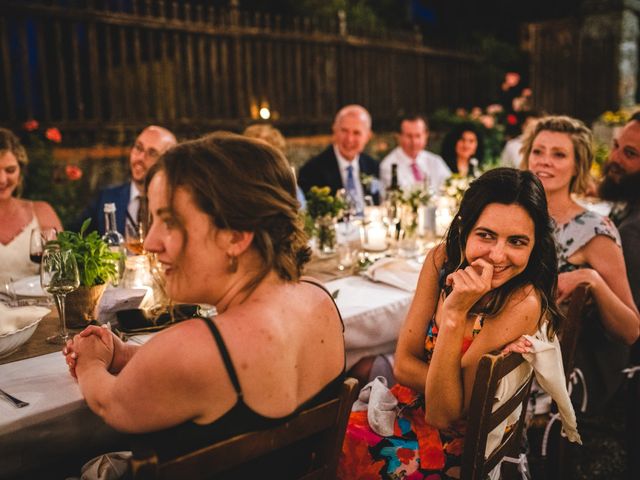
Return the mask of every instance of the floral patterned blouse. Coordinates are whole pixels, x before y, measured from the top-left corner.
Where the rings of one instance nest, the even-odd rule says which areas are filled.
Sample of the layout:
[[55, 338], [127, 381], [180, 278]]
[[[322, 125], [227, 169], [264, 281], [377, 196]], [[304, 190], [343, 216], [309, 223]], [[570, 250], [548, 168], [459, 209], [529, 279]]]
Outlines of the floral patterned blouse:
[[621, 248], [621, 240], [618, 231], [610, 219], [589, 210], [585, 210], [574, 217], [568, 223], [561, 225], [556, 225], [554, 229], [554, 235], [556, 242], [556, 248], [558, 260], [558, 269], [559, 273], [571, 271], [587, 266], [585, 265], [574, 265], [567, 260], [593, 238], [599, 235], [603, 235], [613, 239], [616, 244]]

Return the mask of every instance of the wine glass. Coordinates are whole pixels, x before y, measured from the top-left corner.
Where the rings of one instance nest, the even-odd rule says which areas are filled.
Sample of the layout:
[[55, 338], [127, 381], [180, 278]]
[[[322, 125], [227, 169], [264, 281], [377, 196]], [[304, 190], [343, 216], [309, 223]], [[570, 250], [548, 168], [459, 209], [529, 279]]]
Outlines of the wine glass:
[[57, 236], [57, 230], [54, 228], [45, 229], [35, 228], [31, 230], [30, 245], [30, 249], [29, 253], [31, 261], [40, 265], [46, 244], [50, 241], [55, 240]]
[[59, 345], [64, 345], [68, 339], [68, 333], [66, 325], [65, 308], [65, 298], [67, 294], [77, 289], [80, 283], [78, 267], [72, 251], [68, 250], [62, 250], [57, 246], [47, 246], [43, 254], [40, 269], [40, 279], [42, 288], [49, 293], [53, 295], [59, 315], [60, 323], [60, 330], [58, 334], [46, 338], [47, 342]]

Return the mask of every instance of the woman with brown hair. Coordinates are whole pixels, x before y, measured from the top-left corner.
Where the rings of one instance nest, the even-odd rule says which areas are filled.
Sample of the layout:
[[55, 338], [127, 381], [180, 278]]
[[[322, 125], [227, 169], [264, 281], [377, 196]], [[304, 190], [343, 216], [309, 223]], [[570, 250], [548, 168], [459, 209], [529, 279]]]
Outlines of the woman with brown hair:
[[29, 260], [29, 252], [30, 236], [33, 229], [47, 229], [54, 228], [59, 231], [63, 229], [61, 223], [53, 208], [47, 203], [40, 201], [31, 201], [19, 198], [22, 189], [28, 157], [24, 148], [16, 136], [9, 130], [0, 128], [0, 266], [0, 282], [7, 281], [36, 274], [39, 266]]
[[90, 408], [116, 429], [136, 433], [160, 431], [150, 437], [161, 457], [169, 457], [237, 434], [283, 422], [302, 407], [333, 397], [342, 381], [345, 363], [343, 328], [337, 308], [330, 295], [315, 283], [301, 279], [301, 271], [310, 254], [298, 215], [293, 173], [282, 154], [263, 142], [221, 132], [170, 149], [149, 172], [147, 183], [152, 223], [144, 246], [147, 251], [155, 253], [165, 272], [167, 294], [177, 302], [215, 304], [217, 317], [187, 320], [163, 331], [141, 347], [122, 342], [104, 328], [90, 327], [74, 339], [64, 351]]

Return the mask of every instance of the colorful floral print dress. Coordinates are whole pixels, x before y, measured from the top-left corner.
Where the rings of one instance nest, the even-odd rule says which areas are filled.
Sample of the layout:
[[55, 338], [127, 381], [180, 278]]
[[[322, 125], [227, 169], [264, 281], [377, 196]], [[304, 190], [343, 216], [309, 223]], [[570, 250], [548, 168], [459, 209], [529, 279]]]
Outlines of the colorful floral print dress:
[[[395, 423], [393, 436], [382, 437], [369, 428], [366, 411], [352, 412], [349, 419], [338, 470], [338, 478], [345, 480], [385, 479], [428, 480], [459, 478], [462, 453], [467, 422], [459, 421], [446, 430], [439, 430], [426, 423], [424, 409], [425, 401], [424, 396], [407, 387], [397, 384], [391, 390], [398, 400], [398, 413]], [[429, 325], [425, 342], [425, 359], [429, 364], [437, 339], [438, 329], [433, 319]], [[471, 337], [463, 340], [462, 353], [466, 352], [475, 337], [481, 330], [483, 323], [482, 317], [477, 315]]]

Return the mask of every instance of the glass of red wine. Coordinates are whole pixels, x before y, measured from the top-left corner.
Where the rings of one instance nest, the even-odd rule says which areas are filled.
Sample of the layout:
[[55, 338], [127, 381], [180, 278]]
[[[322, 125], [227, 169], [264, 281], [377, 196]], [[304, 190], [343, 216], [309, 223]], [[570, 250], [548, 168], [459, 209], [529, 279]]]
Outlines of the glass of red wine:
[[31, 232], [29, 256], [32, 262], [39, 264], [41, 263], [44, 250], [47, 243], [48, 242], [56, 239], [57, 235], [57, 230], [54, 228], [44, 229], [34, 228]]

